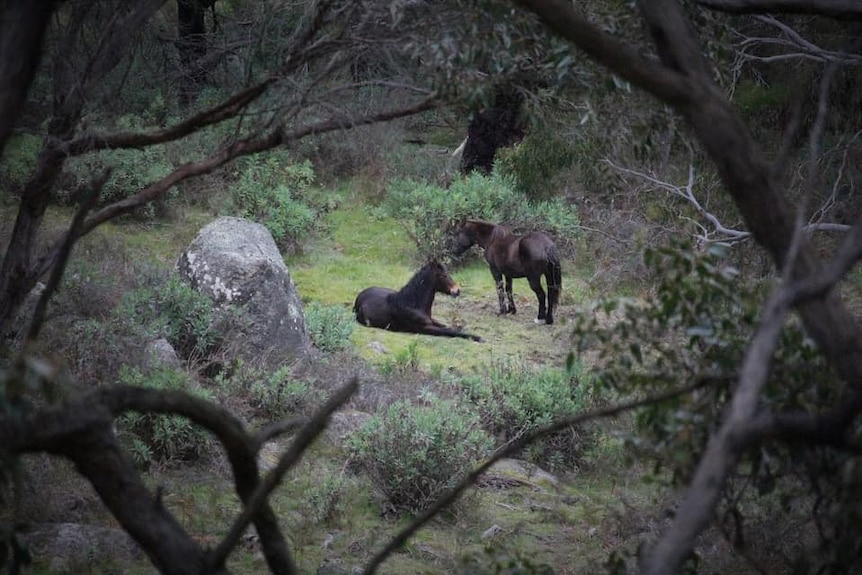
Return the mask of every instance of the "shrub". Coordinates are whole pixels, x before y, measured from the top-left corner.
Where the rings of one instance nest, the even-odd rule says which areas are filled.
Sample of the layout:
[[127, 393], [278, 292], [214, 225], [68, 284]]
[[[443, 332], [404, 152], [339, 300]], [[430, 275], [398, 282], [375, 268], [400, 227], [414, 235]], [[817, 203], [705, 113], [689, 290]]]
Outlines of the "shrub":
[[303, 506], [307, 516], [316, 523], [326, 523], [335, 519], [342, 510], [344, 503], [345, 481], [342, 474], [336, 475], [328, 474], [312, 485], [305, 491], [306, 497]]
[[511, 179], [516, 190], [534, 202], [551, 200], [557, 193], [556, 186], [561, 176], [573, 163], [575, 159], [574, 149], [571, 143], [547, 127], [540, 130], [536, 129], [526, 136], [517, 146], [501, 149], [495, 162], [495, 167], [503, 176]]
[[495, 173], [490, 176], [476, 174], [457, 180], [446, 190], [437, 186], [406, 180], [396, 181], [390, 186], [384, 208], [392, 216], [400, 220], [407, 228], [423, 255], [430, 257], [441, 257], [446, 255], [449, 241], [448, 234], [464, 218], [475, 218], [498, 222], [505, 222], [524, 228], [542, 229], [564, 240], [573, 240], [579, 233], [577, 215], [573, 207], [567, 205], [559, 198], [543, 202], [530, 202], [527, 197], [515, 190], [512, 181]]
[[[103, 205], [123, 200], [137, 193], [150, 184], [162, 178], [173, 170], [173, 166], [166, 156], [165, 146], [160, 145], [137, 149], [103, 150], [70, 159], [66, 164], [72, 176], [72, 183], [60, 192], [59, 200], [64, 203], [74, 203], [77, 189], [110, 168], [112, 174], [101, 190], [99, 203]], [[178, 195], [176, 189], [172, 188], [163, 199], [138, 208], [132, 215], [137, 219], [152, 220], [164, 216], [168, 204], [176, 199]], [[144, 127], [144, 122], [136, 116], [126, 115], [117, 120], [117, 129], [136, 130]]]
[[360, 466], [368, 472], [374, 485], [382, 491], [394, 506], [413, 512], [419, 512], [426, 508], [442, 494], [452, 487], [483, 458], [487, 456], [493, 441], [481, 428], [477, 416], [460, 408], [455, 403], [427, 395], [425, 404], [416, 406], [404, 401], [395, 402], [382, 414], [376, 415], [366, 422], [350, 442], [351, 449]]
[[404, 375], [419, 369], [419, 361], [418, 344], [414, 339], [404, 348], [397, 351], [392, 358], [387, 357], [380, 367], [380, 372], [384, 375], [394, 375], [392, 374]]
[[[152, 413], [127, 412], [118, 418], [119, 437], [126, 445], [136, 463], [142, 466], [147, 466], [153, 463], [165, 464], [196, 459], [204, 455], [211, 443], [208, 433], [184, 417], [177, 415], [163, 415]], [[135, 368], [124, 367], [121, 371], [120, 382], [124, 384], [158, 390], [182, 390], [208, 400], [214, 399], [207, 391], [193, 386], [186, 372], [164, 367], [157, 367], [145, 373]]]
[[[491, 364], [485, 372], [462, 376], [455, 382], [456, 386], [471, 404], [475, 406], [482, 418], [484, 427], [492, 434], [506, 441], [510, 441], [561, 418], [585, 411], [589, 400], [589, 383], [582, 367], [578, 363], [571, 371], [549, 368], [535, 368], [519, 363], [501, 361]], [[570, 469], [577, 466], [590, 435], [583, 429], [572, 427], [537, 441], [526, 448], [522, 455], [531, 462], [554, 469]]]
[[284, 155], [273, 153], [260, 158], [256, 156], [240, 164], [239, 178], [235, 186], [233, 199], [234, 210], [242, 216], [258, 222], [267, 227], [280, 249], [293, 249], [299, 244], [299, 239], [312, 231], [317, 224], [317, 213], [303, 197], [314, 181], [314, 172], [310, 162], [290, 163]]
[[134, 318], [140, 325], [145, 326], [153, 337], [165, 337], [182, 358], [199, 358], [209, 356], [217, 346], [217, 339], [214, 327], [215, 323], [214, 303], [209, 298], [175, 277], [171, 277], [152, 287], [139, 288], [125, 294], [116, 312], [121, 316]]
[[250, 367], [239, 362], [230, 373], [223, 372], [216, 376], [215, 382], [222, 394], [232, 397], [244, 395], [257, 416], [269, 420], [275, 420], [290, 414], [298, 413], [315, 404], [322, 394], [308, 382], [294, 377], [290, 366], [283, 366], [274, 372], [268, 373], [258, 368]]
[[350, 337], [356, 323], [351, 312], [339, 305], [325, 305], [318, 302], [311, 302], [305, 309], [307, 329], [314, 345], [323, 351], [336, 351], [346, 348], [350, 342]]
[[269, 419], [278, 419], [286, 415], [298, 413], [313, 403], [317, 391], [306, 381], [294, 378], [289, 366], [284, 366], [271, 374], [256, 378], [249, 385], [250, 402], [255, 409], [258, 415]]
[[0, 181], [5, 192], [10, 194], [17, 193], [25, 184], [35, 166], [37, 157], [42, 145], [42, 138], [35, 135], [21, 134], [12, 136], [8, 141], [0, 162]]

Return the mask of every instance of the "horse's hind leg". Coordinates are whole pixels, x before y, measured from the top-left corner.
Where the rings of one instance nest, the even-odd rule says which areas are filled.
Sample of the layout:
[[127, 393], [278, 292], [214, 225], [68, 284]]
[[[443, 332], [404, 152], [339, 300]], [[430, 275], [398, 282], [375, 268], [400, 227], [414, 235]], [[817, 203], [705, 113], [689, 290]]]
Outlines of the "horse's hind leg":
[[552, 324], [553, 322], [552, 310], [546, 304], [546, 295], [541, 283], [541, 276], [532, 276], [528, 278], [530, 287], [534, 292], [537, 298], [538, 304], [538, 314], [535, 323], [541, 323]]

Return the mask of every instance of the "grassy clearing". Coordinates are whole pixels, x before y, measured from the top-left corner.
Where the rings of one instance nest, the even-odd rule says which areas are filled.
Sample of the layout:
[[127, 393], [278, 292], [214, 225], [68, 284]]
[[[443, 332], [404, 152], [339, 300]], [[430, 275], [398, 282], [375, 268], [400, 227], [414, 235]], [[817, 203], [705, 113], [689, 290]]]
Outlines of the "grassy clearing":
[[[564, 285], [557, 325], [552, 326], [536, 325], [533, 321], [537, 303], [525, 280], [516, 280], [514, 286], [518, 315], [497, 316], [497, 298], [493, 280], [484, 261], [478, 255], [462, 266], [449, 270], [463, 291], [458, 299], [440, 295], [435, 299], [434, 316], [444, 323], [481, 336], [485, 343], [475, 343], [463, 340], [387, 332], [383, 330], [363, 328], [355, 329], [351, 339], [358, 355], [375, 365], [382, 365], [390, 354], [397, 354], [412, 346], [416, 347], [422, 369], [430, 373], [446, 370], [468, 371], [478, 369], [497, 358], [521, 359], [546, 365], [563, 365], [570, 348], [567, 318], [572, 317], [576, 306], [589, 298], [589, 291], [574, 262], [564, 262]], [[338, 208], [327, 216], [328, 235], [315, 240], [304, 253], [288, 260], [291, 275], [304, 302], [316, 301], [351, 309], [356, 295], [364, 288], [375, 285], [397, 289], [406, 284], [421, 264], [411, 240], [397, 221], [380, 215], [348, 192], [342, 191]], [[389, 352], [381, 354], [381, 347]]]

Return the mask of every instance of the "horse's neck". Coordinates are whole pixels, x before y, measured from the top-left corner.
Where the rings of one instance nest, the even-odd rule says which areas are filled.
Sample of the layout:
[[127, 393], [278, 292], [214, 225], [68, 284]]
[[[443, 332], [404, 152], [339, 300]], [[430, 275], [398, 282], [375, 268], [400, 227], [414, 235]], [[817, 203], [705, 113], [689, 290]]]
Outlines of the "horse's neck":
[[476, 237], [476, 242], [481, 248], [486, 249], [495, 235], [495, 229], [496, 231], [500, 227], [489, 224], [478, 226]]
[[433, 304], [435, 296], [435, 291], [433, 285], [434, 277], [430, 274], [424, 274], [420, 277], [415, 277], [396, 294], [400, 303], [412, 307], [429, 311]]

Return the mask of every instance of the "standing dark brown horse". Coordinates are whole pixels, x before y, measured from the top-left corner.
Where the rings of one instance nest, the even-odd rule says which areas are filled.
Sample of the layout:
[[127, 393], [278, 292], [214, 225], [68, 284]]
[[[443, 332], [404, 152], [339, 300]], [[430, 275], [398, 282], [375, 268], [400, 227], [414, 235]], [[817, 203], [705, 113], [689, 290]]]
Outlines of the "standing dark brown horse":
[[355, 301], [353, 310], [357, 321], [366, 326], [401, 332], [417, 333], [435, 336], [456, 337], [479, 341], [483, 340], [479, 337], [447, 326], [432, 318], [431, 311], [436, 293], [443, 293], [456, 297], [460, 294], [460, 288], [448, 273], [444, 265], [433, 260], [424, 265], [400, 291], [379, 287], [370, 287], [359, 293]]
[[[558, 305], [561, 289], [561, 264], [554, 241], [547, 234], [540, 232], [532, 232], [523, 236], [515, 235], [508, 227], [477, 220], [468, 220], [457, 230], [454, 252], [458, 257], [476, 243], [483, 248], [485, 257], [495, 281], [498, 295], [500, 314], [516, 313], [512, 289], [512, 279], [526, 277], [538, 300], [538, 314], [536, 323], [554, 324], [554, 313]], [[547, 287], [547, 302], [541, 279], [544, 274]], [[504, 297], [508, 295], [508, 307]]]

